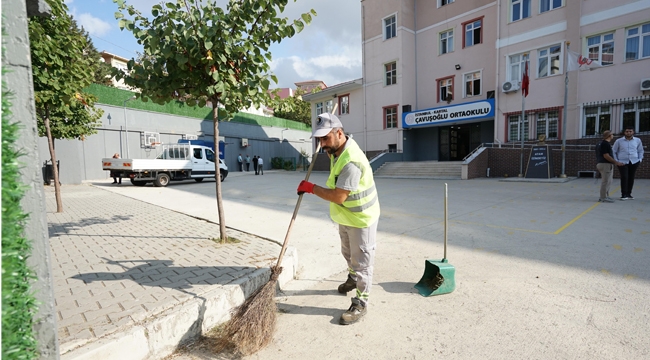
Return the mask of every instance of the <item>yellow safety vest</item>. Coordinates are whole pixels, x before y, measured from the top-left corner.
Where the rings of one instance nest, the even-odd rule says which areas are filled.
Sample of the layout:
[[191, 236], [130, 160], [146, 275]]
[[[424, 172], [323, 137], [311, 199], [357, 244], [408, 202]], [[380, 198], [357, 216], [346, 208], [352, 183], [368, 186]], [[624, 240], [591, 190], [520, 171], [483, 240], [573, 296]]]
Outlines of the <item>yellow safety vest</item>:
[[371, 168], [366, 156], [355, 141], [348, 138], [347, 145], [335, 163], [333, 155], [330, 159], [331, 165], [330, 174], [326, 184], [328, 188], [332, 189], [336, 188], [336, 181], [338, 177], [345, 165], [351, 162], [355, 164], [360, 168], [362, 172], [359, 184], [357, 190], [350, 192], [347, 199], [341, 205], [331, 202], [330, 205], [330, 214], [333, 221], [342, 225], [360, 228], [365, 228], [377, 221], [380, 214], [380, 206]]

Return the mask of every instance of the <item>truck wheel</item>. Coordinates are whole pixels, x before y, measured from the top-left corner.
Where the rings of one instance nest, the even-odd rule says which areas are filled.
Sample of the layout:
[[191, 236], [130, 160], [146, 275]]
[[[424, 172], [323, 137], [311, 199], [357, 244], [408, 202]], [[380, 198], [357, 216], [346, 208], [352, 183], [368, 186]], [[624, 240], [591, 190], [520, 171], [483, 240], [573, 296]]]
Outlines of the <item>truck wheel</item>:
[[222, 173], [220, 173], [220, 180], [222, 183], [225, 179], [226, 177], [227, 176]]
[[198, 183], [202, 182], [204, 179], [202, 178], [197, 178], [194, 180]]
[[154, 181], [154, 186], [159, 187], [163, 187], [167, 186], [170, 180], [170, 178], [168, 174], [166, 173], [159, 173]]
[[130, 179], [131, 183], [135, 186], [145, 186], [147, 182], [147, 181], [138, 180]]

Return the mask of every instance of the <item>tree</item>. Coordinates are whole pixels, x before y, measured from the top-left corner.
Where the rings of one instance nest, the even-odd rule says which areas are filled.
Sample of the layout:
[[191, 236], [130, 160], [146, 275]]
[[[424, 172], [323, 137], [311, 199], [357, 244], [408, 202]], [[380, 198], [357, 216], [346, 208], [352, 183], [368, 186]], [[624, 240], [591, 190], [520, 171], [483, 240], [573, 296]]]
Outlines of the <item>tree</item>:
[[36, 108], [40, 133], [47, 136], [53, 171], [57, 212], [63, 212], [60, 190], [58, 169], [54, 144], [54, 140], [63, 138], [70, 139], [74, 138], [81, 139], [97, 131], [93, 128], [103, 112], [93, 108], [95, 97], [81, 93], [83, 88], [92, 83], [99, 62], [84, 52], [88, 45], [86, 37], [67, 13], [67, 7], [62, 0], [45, 0], [52, 9], [50, 17], [29, 18], [29, 33]]
[[[94, 45], [87, 31], [82, 27], [81, 32], [86, 40], [86, 47], [84, 50], [84, 54], [90, 58], [95, 60], [100, 64], [94, 74], [93, 83], [100, 84], [105, 86], [114, 87], [112, 79], [112, 66], [101, 59], [101, 55]], [[74, 27], [77, 27], [76, 21], [73, 20]]]
[[290, 120], [301, 122], [311, 126], [311, 104], [303, 100], [301, 96], [305, 94], [306, 90], [298, 89], [293, 97], [292, 96], [279, 100], [277, 105], [274, 110], [274, 116]]
[[[218, 145], [219, 133], [219, 109], [221, 108], [225, 120], [229, 119], [240, 109], [263, 105], [271, 102], [268, 92], [270, 81], [278, 82], [276, 77], [270, 73], [271, 54], [269, 50], [270, 45], [291, 37], [302, 30], [317, 13], [313, 10], [290, 23], [288, 19], [279, 17], [289, 0], [230, 0], [225, 11], [212, 0], [178, 0], [154, 5], [151, 11], [153, 19], [149, 19], [133, 7], [126, 5], [124, 0], [114, 0], [120, 11], [115, 14], [121, 28], [133, 33], [143, 47], [144, 53], [139, 63], [132, 59], [128, 62], [128, 72], [115, 71], [116, 76], [128, 85], [142, 90], [139, 96], [144, 102], [150, 100], [160, 104], [184, 98], [189, 106], [205, 106], [208, 102], [212, 106], [214, 130], [214, 143]], [[220, 181], [215, 181], [221, 241], [227, 240]], [[216, 179], [219, 179], [219, 165], [215, 162]], [[129, 14], [129, 19], [125, 18], [123, 12]]]

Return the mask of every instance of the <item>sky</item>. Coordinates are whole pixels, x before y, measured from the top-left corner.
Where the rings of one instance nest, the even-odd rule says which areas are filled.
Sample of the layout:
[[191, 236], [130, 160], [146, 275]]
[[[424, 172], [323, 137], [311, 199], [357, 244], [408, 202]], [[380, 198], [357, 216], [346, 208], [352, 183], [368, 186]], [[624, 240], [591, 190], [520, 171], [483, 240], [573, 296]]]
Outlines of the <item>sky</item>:
[[[271, 64], [272, 71], [278, 78], [278, 83], [275, 87], [290, 87], [295, 89], [294, 83], [311, 80], [321, 80], [328, 86], [362, 78], [361, 24], [361, 6], [359, 0], [290, 0], [282, 16], [293, 20], [313, 8], [318, 14], [309, 26], [292, 38], [285, 39], [279, 44], [272, 45], [270, 51], [273, 57]], [[137, 52], [142, 52], [142, 47], [138, 44], [131, 32], [120, 30], [114, 16], [118, 6], [111, 0], [64, 0], [71, 14], [90, 35], [94, 44], [98, 51], [104, 51], [130, 59], [137, 57]], [[127, 4], [132, 5], [144, 14], [151, 14], [151, 7], [162, 0], [126, 0]], [[216, 0], [225, 10], [226, 0]]]

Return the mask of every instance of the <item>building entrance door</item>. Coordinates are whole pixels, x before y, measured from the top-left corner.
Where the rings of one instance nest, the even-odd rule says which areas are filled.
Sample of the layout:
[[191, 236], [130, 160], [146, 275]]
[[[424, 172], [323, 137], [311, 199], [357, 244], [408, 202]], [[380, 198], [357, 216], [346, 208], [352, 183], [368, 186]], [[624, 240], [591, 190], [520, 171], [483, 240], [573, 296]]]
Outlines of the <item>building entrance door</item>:
[[440, 136], [439, 142], [440, 146], [439, 151], [440, 156], [438, 161], [461, 161], [473, 150], [480, 144], [480, 126], [477, 124], [468, 124], [464, 125], [455, 125], [447, 127], [442, 127], [439, 132]]

